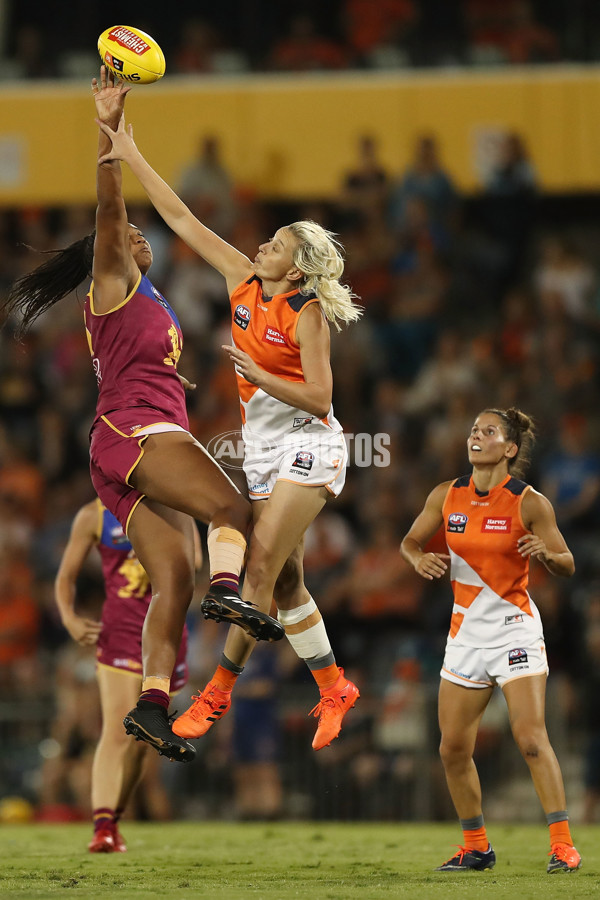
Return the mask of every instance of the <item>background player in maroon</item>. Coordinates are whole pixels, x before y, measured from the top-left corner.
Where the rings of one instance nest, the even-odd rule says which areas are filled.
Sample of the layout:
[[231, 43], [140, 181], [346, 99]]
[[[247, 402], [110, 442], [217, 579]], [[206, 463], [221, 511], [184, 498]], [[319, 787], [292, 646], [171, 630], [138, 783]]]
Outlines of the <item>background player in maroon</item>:
[[[123, 852], [127, 849], [117, 825], [141, 775], [149, 746], [134, 740], [123, 731], [123, 717], [135, 703], [140, 691], [142, 675], [142, 628], [152, 594], [149, 580], [116, 518], [97, 499], [81, 507], [74, 519], [55, 582], [55, 597], [63, 624], [73, 639], [83, 646], [96, 646], [96, 671], [102, 715], [102, 731], [94, 756], [91, 787], [94, 835], [89, 845], [90, 852]], [[100, 622], [77, 612], [77, 579], [94, 546], [98, 548], [101, 560], [105, 597]], [[171, 680], [171, 693], [176, 693], [184, 686], [187, 676], [186, 653], [187, 633], [185, 629]], [[202, 556], [198, 533], [195, 527], [196, 568], [201, 566]]]
[[[87, 279], [91, 271], [93, 280], [86, 306], [86, 324], [99, 388], [98, 413], [91, 432], [91, 476], [98, 496], [119, 519], [152, 583], [154, 594], [143, 630], [144, 677], [140, 699], [125, 721], [126, 729], [173, 759], [190, 760], [196, 755], [193, 746], [172, 732], [167, 715], [170, 680], [194, 584], [193, 518], [209, 524], [208, 546], [211, 580], [208, 596], [220, 611], [257, 638], [277, 639], [284, 634], [280, 624], [240, 600], [237, 589], [246, 546], [245, 538], [251, 507], [223, 471], [189, 433], [183, 387], [176, 373], [183, 338], [173, 311], [145, 276], [152, 263], [152, 251], [140, 230], [129, 224], [123, 196], [120, 163], [112, 161], [97, 165], [96, 232], [53, 256], [51, 260], [13, 285], [6, 307], [23, 312], [23, 327]], [[129, 86], [115, 85], [102, 66], [100, 83], [93, 78], [92, 86], [99, 120], [117, 127]], [[98, 160], [110, 150], [110, 140], [99, 131]]]

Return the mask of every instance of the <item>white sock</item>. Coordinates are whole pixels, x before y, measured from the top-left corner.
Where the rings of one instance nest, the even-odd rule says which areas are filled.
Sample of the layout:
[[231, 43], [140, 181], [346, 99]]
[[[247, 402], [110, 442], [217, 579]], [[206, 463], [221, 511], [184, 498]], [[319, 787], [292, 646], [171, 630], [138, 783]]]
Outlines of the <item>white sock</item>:
[[285, 629], [286, 636], [298, 657], [304, 660], [317, 659], [323, 659], [331, 654], [331, 647], [322, 617], [314, 600], [310, 598], [309, 602], [291, 610], [278, 610], [278, 619]]

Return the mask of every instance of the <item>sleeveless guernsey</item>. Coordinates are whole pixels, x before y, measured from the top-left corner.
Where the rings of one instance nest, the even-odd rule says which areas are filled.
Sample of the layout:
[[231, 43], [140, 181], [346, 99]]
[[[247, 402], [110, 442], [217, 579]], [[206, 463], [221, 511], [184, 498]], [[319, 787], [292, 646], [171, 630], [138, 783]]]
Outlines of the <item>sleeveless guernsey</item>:
[[[271, 374], [293, 382], [303, 382], [304, 378], [296, 332], [299, 315], [307, 305], [319, 302], [315, 294], [303, 295], [297, 290], [267, 298], [263, 297], [261, 280], [254, 275], [235, 288], [231, 295], [232, 325], [232, 338], [235, 346], [249, 355], [256, 364]], [[282, 439], [299, 431], [311, 434], [342, 432], [341, 424], [335, 419], [332, 406], [324, 420], [276, 399], [248, 381], [236, 370], [244, 437], [250, 440], [254, 434], [267, 439]]]
[[84, 310], [86, 331], [99, 391], [95, 419], [114, 411], [139, 407], [153, 408], [159, 413], [157, 419], [180, 425], [185, 431], [189, 429], [184, 389], [177, 375], [177, 365], [183, 344], [183, 338], [177, 317], [168, 303], [148, 279], [140, 274], [138, 282], [123, 302], [107, 313], [99, 314], [94, 311], [93, 282], [86, 300]]
[[444, 531], [451, 560], [450, 573], [454, 598], [454, 604], [448, 643], [480, 648], [491, 648], [505, 645], [518, 638], [520, 642], [530, 633], [533, 640], [542, 633], [540, 613], [528, 593], [529, 559], [521, 557], [517, 549], [517, 538], [529, 533], [521, 518], [522, 499], [531, 486], [508, 475], [503, 481], [488, 492], [477, 492], [470, 475], [459, 478], [449, 487], [443, 506]]

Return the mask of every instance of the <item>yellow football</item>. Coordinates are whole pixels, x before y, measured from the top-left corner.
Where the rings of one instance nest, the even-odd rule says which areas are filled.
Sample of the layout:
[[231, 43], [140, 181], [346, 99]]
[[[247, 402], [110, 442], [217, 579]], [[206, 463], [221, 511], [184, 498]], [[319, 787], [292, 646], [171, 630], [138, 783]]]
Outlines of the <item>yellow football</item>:
[[137, 28], [130, 26], [115, 26], [103, 31], [98, 40], [98, 49], [103, 62], [110, 71], [120, 79], [135, 84], [146, 84], [155, 82], [165, 74], [165, 59], [161, 48], [151, 36]]

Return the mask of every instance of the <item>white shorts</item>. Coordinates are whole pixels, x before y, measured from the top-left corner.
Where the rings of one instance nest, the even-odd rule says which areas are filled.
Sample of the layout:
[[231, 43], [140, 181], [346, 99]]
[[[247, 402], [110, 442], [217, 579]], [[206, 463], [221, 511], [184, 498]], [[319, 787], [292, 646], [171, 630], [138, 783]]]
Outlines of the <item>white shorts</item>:
[[519, 646], [514, 643], [501, 647], [483, 649], [457, 645], [448, 643], [440, 675], [444, 679], [462, 686], [479, 689], [491, 687], [497, 684], [501, 687], [508, 682], [520, 677], [542, 674], [548, 674], [549, 670], [543, 636], [538, 641]]
[[266, 444], [259, 441], [246, 441], [243, 468], [247, 481], [250, 500], [266, 499], [271, 493], [277, 480], [281, 480], [312, 487], [323, 486], [334, 496], [338, 496], [345, 483], [347, 460], [347, 446], [342, 432], [321, 432], [314, 434], [300, 432], [286, 436], [281, 442], [270, 441]]

